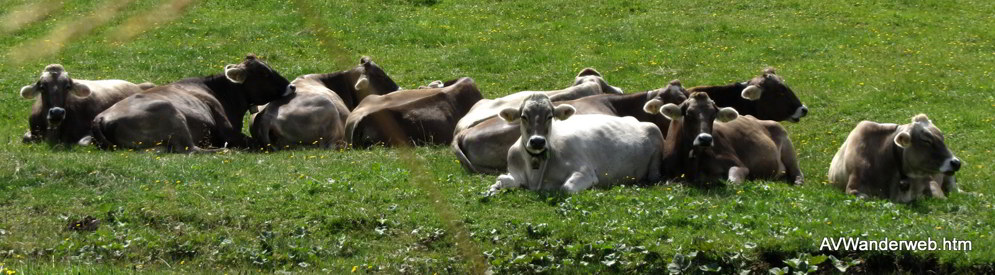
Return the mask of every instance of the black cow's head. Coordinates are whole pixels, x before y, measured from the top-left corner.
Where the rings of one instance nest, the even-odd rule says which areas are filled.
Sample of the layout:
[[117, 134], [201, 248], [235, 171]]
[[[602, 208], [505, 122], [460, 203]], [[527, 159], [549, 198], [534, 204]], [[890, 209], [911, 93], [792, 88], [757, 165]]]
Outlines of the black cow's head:
[[32, 99], [41, 94], [41, 101], [42, 111], [46, 118], [49, 130], [59, 127], [66, 117], [72, 114], [67, 114], [67, 100], [69, 96], [84, 97], [89, 96], [91, 92], [88, 86], [73, 81], [65, 70], [64, 67], [58, 64], [52, 64], [45, 67], [35, 84], [22, 87], [20, 91], [21, 96], [27, 99]]
[[700, 149], [711, 147], [713, 144], [713, 139], [712, 135], [713, 123], [716, 119], [722, 122], [728, 122], [736, 119], [739, 115], [735, 109], [728, 107], [720, 108], [710, 99], [706, 93], [700, 92], [695, 92], [684, 102], [679, 105], [669, 103], [662, 106], [659, 111], [665, 116], [674, 121], [680, 121], [683, 126], [682, 132], [683, 134], [682, 139], [691, 139], [693, 148]]
[[[565, 120], [575, 113], [575, 109], [571, 105], [564, 104], [554, 107], [548, 96], [541, 93], [536, 93], [531, 95], [523, 102], [519, 108], [507, 108], [499, 112], [499, 116], [508, 123], [519, 123], [520, 126], [522, 147], [532, 156], [540, 156], [545, 154], [548, 148], [548, 144], [547, 139], [551, 131], [552, 121], [555, 118], [559, 120]], [[534, 163], [533, 168], [538, 168]]]
[[789, 120], [793, 122], [797, 122], [808, 113], [808, 108], [803, 105], [791, 89], [785, 84], [783, 79], [775, 73], [774, 68], [766, 68], [761, 76], [758, 76], [746, 82], [747, 87], [743, 89], [741, 95], [744, 99], [755, 101], [757, 105], [755, 117], [764, 120], [774, 120], [778, 121]]
[[244, 61], [238, 64], [230, 64], [225, 66], [224, 74], [233, 83], [241, 84], [246, 94], [245, 95], [249, 102], [254, 105], [261, 105], [277, 99], [294, 92], [295, 87], [289, 85], [289, 81], [256, 57], [255, 55], [250, 54], [246, 56]]
[[381, 95], [393, 92], [399, 90], [400, 88], [387, 74], [379, 65], [372, 61], [370, 57], [365, 56], [361, 58], [359, 67], [362, 71], [361, 82], [364, 77], [367, 83], [361, 85], [365, 85], [368, 87], [360, 87], [360, 83], [358, 81], [355, 89], [358, 91], [367, 91], [371, 94]]
[[651, 91], [647, 94], [648, 100], [644, 106], [644, 112], [651, 114], [658, 114], [660, 109], [663, 105], [668, 103], [679, 104], [687, 100], [687, 96], [688, 92], [684, 89], [678, 80], [673, 80], [664, 88]]

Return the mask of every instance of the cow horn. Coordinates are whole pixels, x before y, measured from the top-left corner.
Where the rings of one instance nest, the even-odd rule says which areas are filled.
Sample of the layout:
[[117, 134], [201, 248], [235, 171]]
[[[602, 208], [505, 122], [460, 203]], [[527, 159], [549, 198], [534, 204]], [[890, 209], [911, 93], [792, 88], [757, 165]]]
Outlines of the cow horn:
[[757, 100], [761, 97], [762, 93], [762, 89], [755, 85], [750, 85], [743, 89], [743, 90], [741, 94], [742, 98], [753, 101]]
[[931, 124], [931, 122], [929, 118], [924, 114], [919, 114], [915, 116], [914, 116], [912, 120], [913, 123], [920, 123]]
[[28, 99], [32, 99], [37, 96], [38, 92], [34, 87], [33, 85], [27, 85], [23, 87], [22, 87], [20, 91], [20, 94], [23, 98]]
[[225, 66], [224, 74], [231, 82], [235, 83], [239, 83], [239, 84], [244, 82], [246, 77], [245, 74], [245, 69], [233, 64], [230, 64]]

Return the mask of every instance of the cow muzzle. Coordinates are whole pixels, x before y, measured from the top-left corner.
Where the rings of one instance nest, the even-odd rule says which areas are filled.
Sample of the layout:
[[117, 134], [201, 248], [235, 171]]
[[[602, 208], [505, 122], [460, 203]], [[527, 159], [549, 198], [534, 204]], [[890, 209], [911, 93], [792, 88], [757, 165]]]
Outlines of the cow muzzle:
[[698, 147], [711, 147], [713, 144], [713, 139], [712, 135], [704, 133], [703, 133], [701, 134], [700, 134], [695, 138], [693, 142], [693, 146]]
[[808, 109], [805, 105], [799, 106], [790, 118], [790, 121], [795, 122], [799, 122], [801, 118], [806, 116], [807, 115], [809, 110]]
[[533, 136], [529, 138], [527, 143], [526, 150], [531, 154], [535, 155], [543, 153], [546, 149], [547, 142], [545, 138], [540, 136]]
[[950, 175], [951, 175], [959, 170], [962, 164], [961, 160], [955, 157], [952, 157], [948, 159], [944, 161], [944, 162], [940, 168], [940, 172]]
[[64, 119], [66, 115], [66, 111], [64, 108], [58, 107], [53, 107], [48, 110], [46, 118], [50, 124], [56, 124], [61, 123]]

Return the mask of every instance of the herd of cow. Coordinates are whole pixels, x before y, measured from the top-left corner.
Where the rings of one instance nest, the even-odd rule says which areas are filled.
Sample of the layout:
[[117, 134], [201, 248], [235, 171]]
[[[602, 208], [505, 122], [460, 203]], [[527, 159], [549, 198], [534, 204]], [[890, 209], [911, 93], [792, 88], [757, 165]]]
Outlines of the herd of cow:
[[[490, 188], [492, 193], [504, 188], [521, 187], [536, 190], [580, 191], [597, 185], [677, 180], [698, 183], [724, 179], [734, 183], [752, 179], [776, 179], [799, 185], [804, 179], [789, 135], [777, 121], [797, 122], [809, 112], [773, 68], [745, 82], [685, 89], [676, 79], [661, 89], [627, 94], [608, 84], [599, 72], [590, 68], [582, 70], [568, 88], [549, 91], [524, 91], [493, 99], [485, 99], [471, 78], [433, 82], [417, 89], [403, 90], [375, 63], [365, 56], [353, 69], [325, 74], [308, 74], [289, 81], [252, 54], [241, 63], [226, 65], [222, 74], [184, 79], [166, 85], [136, 84], [121, 80], [82, 80], [70, 78], [64, 67], [55, 64], [45, 67], [38, 81], [19, 90], [22, 97], [35, 100], [29, 120], [30, 128], [22, 140], [27, 143], [95, 145], [103, 149], [149, 149], [183, 153], [216, 151], [231, 148], [274, 150], [304, 147], [330, 148], [436, 144], [450, 146], [465, 169], [477, 173], [501, 174]], [[947, 148], [942, 134], [924, 114], [903, 125], [863, 121], [851, 132], [834, 157], [829, 168], [829, 180], [849, 194], [882, 197], [904, 203], [922, 196], [943, 197], [957, 190], [954, 174], [962, 164]], [[250, 137], [242, 133], [242, 120], [251, 111]]]

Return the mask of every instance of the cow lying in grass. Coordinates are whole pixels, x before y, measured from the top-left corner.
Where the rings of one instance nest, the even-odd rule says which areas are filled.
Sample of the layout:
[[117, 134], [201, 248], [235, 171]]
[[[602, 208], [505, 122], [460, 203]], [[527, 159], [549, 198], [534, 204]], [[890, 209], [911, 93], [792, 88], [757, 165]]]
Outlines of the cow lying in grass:
[[[491, 118], [457, 134], [450, 147], [462, 165], [468, 172], [498, 174], [507, 170], [507, 159], [505, 153], [521, 135], [517, 125], [510, 124], [498, 118]], [[686, 92], [677, 80], [670, 83], [667, 87], [644, 92], [629, 94], [605, 94], [589, 96], [573, 100], [554, 102], [554, 104], [567, 104], [575, 107], [577, 114], [599, 114], [617, 116], [631, 116], [641, 121], [654, 123], [665, 135], [670, 121], [663, 116], [648, 114], [643, 111], [644, 106], [655, 106], [651, 108], [654, 113], [662, 105], [666, 103], [680, 103], [686, 99]]]
[[896, 202], [910, 202], [925, 194], [944, 199], [947, 193], [958, 191], [954, 174], [960, 169], [961, 161], [951, 153], [945, 144], [943, 134], [923, 113], [914, 117], [911, 123], [902, 125], [862, 121], [850, 133], [834, 157], [829, 168], [828, 177], [832, 184], [850, 194], [861, 197], [872, 196], [887, 198]]
[[490, 189], [491, 194], [505, 188], [522, 187], [533, 190], [558, 190], [574, 193], [599, 185], [632, 182], [654, 182], [660, 179], [660, 162], [663, 139], [659, 129], [651, 123], [640, 122], [630, 117], [619, 117], [604, 115], [573, 115], [575, 109], [569, 105], [561, 105], [554, 107], [548, 96], [541, 94], [532, 94], [517, 108], [508, 108], [500, 111], [500, 117], [509, 123], [517, 123], [522, 135], [507, 153], [508, 173], [499, 176]]
[[19, 94], [26, 99], [36, 99], [29, 120], [29, 131], [24, 134], [22, 141], [26, 143], [38, 142], [44, 140], [51, 144], [75, 144], [88, 145], [92, 139], [91, 134], [91, 122], [95, 116], [117, 102], [140, 91], [144, 88], [155, 87], [150, 83], [145, 83], [138, 85], [122, 80], [83, 80], [70, 78], [68, 73], [62, 65], [52, 64], [45, 67], [37, 81], [33, 84], [22, 87]]
[[672, 120], [666, 140], [663, 161], [665, 178], [687, 177], [690, 181], [704, 181], [718, 179], [725, 179], [736, 184], [749, 179], [781, 179], [790, 183], [799, 184], [803, 183], [803, 175], [798, 165], [793, 147], [787, 133], [778, 122], [759, 120], [751, 116], [741, 116], [731, 107], [719, 108], [705, 93], [695, 92], [682, 104], [665, 104], [658, 111]]
[[128, 148], [132, 149], [163, 148], [167, 151], [184, 153], [204, 151], [202, 147], [249, 147], [251, 139], [241, 133], [242, 119], [251, 105], [261, 105], [292, 93], [287, 80], [253, 55], [248, 55], [242, 63], [226, 65], [223, 74], [185, 79], [136, 94], [122, 100], [98, 115], [93, 121], [94, 139], [101, 148]]
[[359, 65], [351, 69], [327, 74], [310, 74], [301, 76], [290, 82], [294, 92], [268, 104], [258, 113], [252, 115], [250, 132], [258, 143], [269, 149], [280, 149], [307, 146], [316, 146], [321, 148], [342, 147], [346, 146], [345, 123], [351, 111], [366, 97], [372, 95], [382, 95], [396, 91], [399, 87], [379, 66], [368, 57], [362, 57]]

